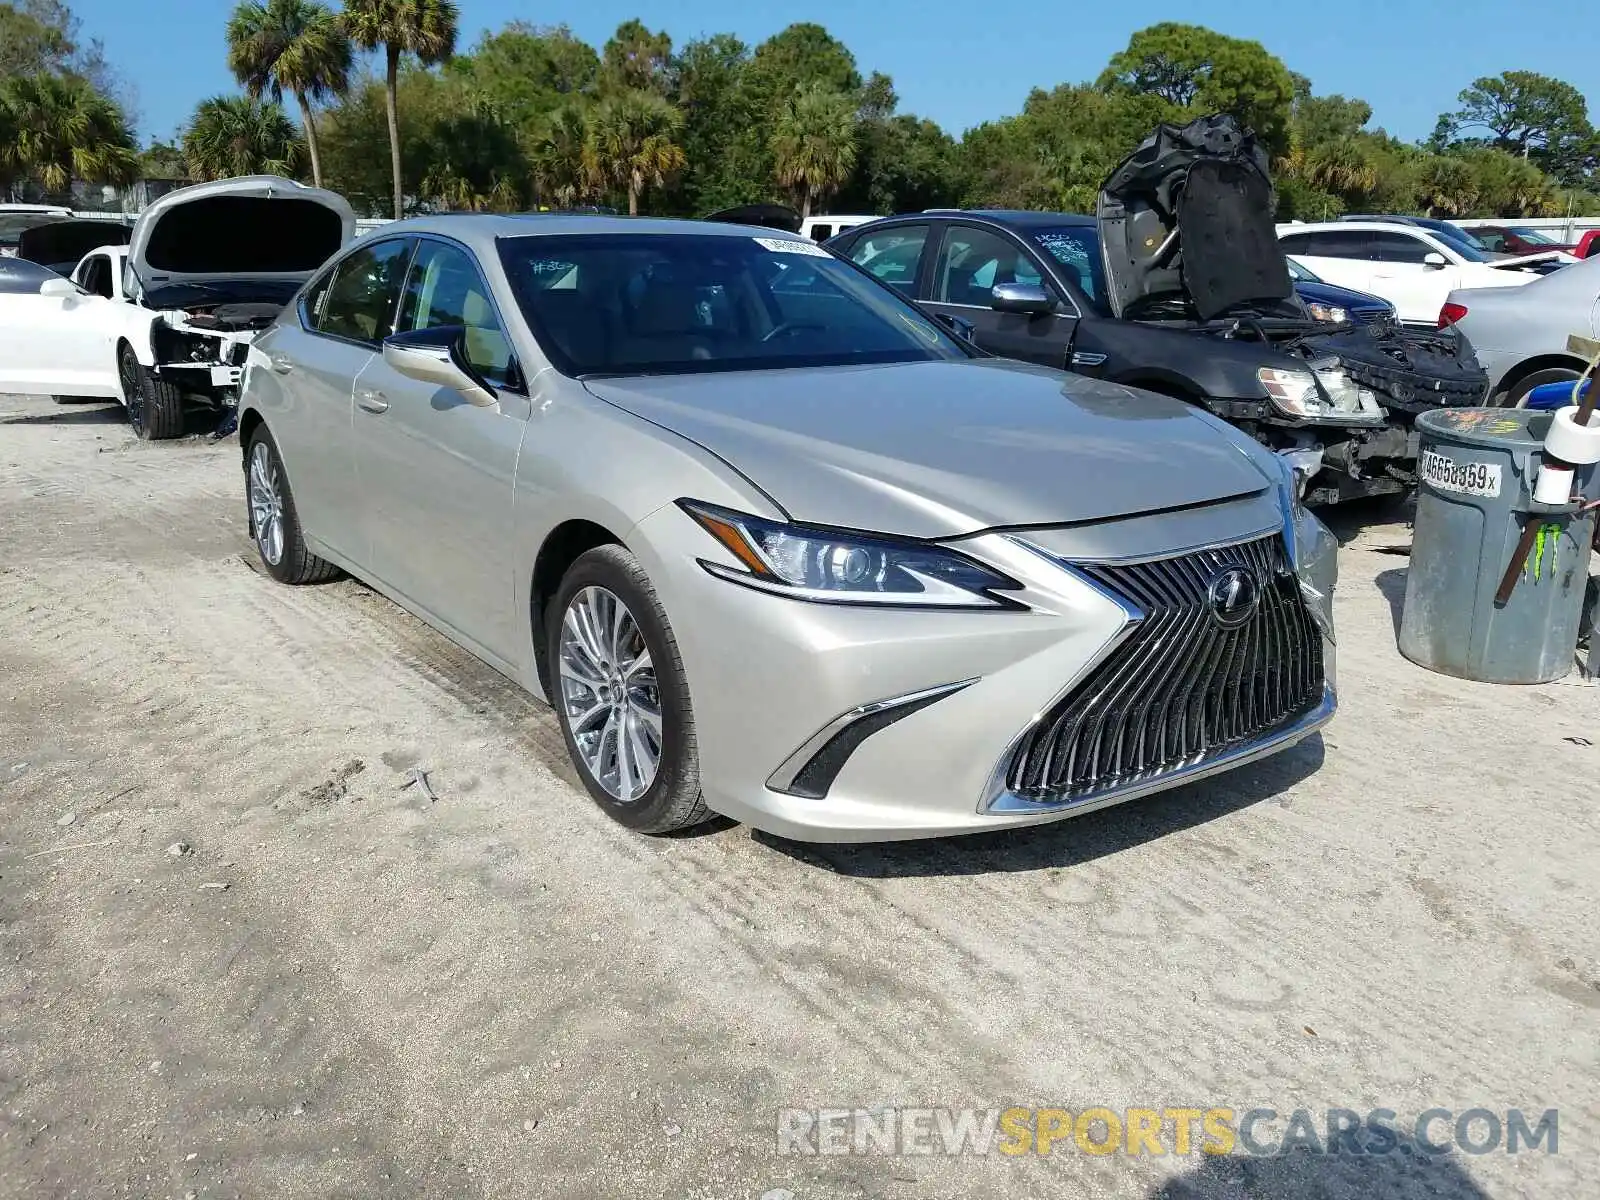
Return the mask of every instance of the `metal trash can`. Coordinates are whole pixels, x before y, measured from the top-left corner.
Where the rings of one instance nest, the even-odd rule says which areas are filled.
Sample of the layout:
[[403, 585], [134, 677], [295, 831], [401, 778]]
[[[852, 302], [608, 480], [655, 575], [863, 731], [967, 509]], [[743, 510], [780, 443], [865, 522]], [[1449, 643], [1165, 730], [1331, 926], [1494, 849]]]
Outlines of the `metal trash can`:
[[[1595, 514], [1574, 503], [1558, 506], [1536, 503], [1532, 491], [1553, 413], [1524, 409], [1437, 409], [1418, 416], [1420, 489], [1399, 636], [1400, 652], [1418, 665], [1452, 676], [1494, 683], [1541, 683], [1563, 678], [1573, 667], [1594, 534]], [[1495, 595], [1528, 521], [1539, 526], [1513, 591], [1502, 606]], [[1593, 499], [1600, 477], [1595, 464], [1576, 469], [1574, 493]]]

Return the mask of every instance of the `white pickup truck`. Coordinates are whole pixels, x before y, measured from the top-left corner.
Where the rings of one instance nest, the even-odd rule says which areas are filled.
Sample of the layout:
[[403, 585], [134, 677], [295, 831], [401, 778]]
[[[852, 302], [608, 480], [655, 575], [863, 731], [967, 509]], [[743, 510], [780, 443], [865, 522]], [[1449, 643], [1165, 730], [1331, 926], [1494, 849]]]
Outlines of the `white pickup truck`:
[[275, 176], [250, 176], [193, 186], [168, 193], [139, 215], [127, 246], [109, 245], [89, 251], [66, 278], [47, 278], [34, 293], [0, 292], [0, 391], [119, 399], [134, 429], [141, 438], [170, 438], [182, 433], [185, 409], [195, 404], [226, 410], [234, 407], [249, 343], [273, 321], [310, 275], [354, 236], [356, 217], [340, 195]]

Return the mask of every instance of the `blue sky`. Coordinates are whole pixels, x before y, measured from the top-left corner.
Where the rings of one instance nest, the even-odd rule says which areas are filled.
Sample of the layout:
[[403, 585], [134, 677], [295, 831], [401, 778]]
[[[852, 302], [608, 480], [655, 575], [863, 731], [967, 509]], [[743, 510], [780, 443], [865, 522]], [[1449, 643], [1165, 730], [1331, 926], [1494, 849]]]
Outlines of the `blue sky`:
[[[1241, 0], [1149, 5], [1065, 3], [996, 6], [949, 0], [816, 0], [800, 5], [760, 6], [735, 0], [587, 0], [582, 4], [535, 5], [522, 0], [460, 0], [463, 50], [484, 31], [518, 18], [541, 24], [566, 23], [597, 48], [620, 22], [635, 16], [672, 34], [676, 45], [705, 33], [729, 31], [754, 44], [796, 19], [818, 21], [853, 50], [864, 73], [879, 69], [893, 76], [904, 109], [933, 118], [955, 134], [977, 123], [1017, 111], [1031, 87], [1092, 79], [1135, 29], [1164, 20], [1188, 21], [1261, 41], [1295, 70], [1310, 77], [1318, 91], [1364, 97], [1375, 109], [1374, 122], [1407, 139], [1427, 136], [1438, 113], [1453, 107], [1456, 94], [1475, 77], [1520, 67], [1556, 75], [1591, 94], [1591, 118], [1600, 119], [1600, 68], [1592, 33], [1561, 35], [1579, 23], [1576, 7], [1551, 0], [1386, 0], [1338, 0], [1334, 3]], [[170, 137], [201, 97], [233, 89], [222, 44], [229, 0], [71, 0], [86, 35], [103, 39], [108, 56], [137, 88], [141, 136]]]

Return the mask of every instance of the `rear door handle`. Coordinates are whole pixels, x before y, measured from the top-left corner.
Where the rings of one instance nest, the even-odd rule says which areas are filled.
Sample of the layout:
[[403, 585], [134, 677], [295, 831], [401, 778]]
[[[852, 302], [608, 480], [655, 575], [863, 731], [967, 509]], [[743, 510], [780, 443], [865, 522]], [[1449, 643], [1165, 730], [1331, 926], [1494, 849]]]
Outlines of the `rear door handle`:
[[282, 354], [272, 354], [269, 359], [271, 367], [276, 373], [286, 374], [292, 371], [296, 365], [292, 359]]
[[389, 407], [389, 402], [382, 392], [368, 389], [357, 390], [356, 397], [356, 404], [364, 410], [375, 414], [385, 412]]

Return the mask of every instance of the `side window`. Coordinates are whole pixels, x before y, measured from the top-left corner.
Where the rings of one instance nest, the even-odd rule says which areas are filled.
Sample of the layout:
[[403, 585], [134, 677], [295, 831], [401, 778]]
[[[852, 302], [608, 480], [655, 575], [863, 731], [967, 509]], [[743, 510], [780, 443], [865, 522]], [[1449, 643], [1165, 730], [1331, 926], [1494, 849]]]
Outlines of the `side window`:
[[448, 244], [424, 239], [419, 246], [404, 288], [398, 327], [400, 331], [424, 330], [444, 326], [461, 326], [465, 331], [465, 352], [467, 360], [482, 377], [498, 387], [505, 387], [513, 375], [511, 345], [501, 326], [476, 263], [466, 251]]
[[1312, 239], [1310, 234], [1293, 234], [1279, 238], [1280, 246], [1285, 254], [1296, 255], [1309, 255], [1313, 253], [1311, 248]]
[[1358, 230], [1329, 230], [1309, 235], [1312, 248], [1304, 252], [1311, 256], [1350, 259], [1368, 259], [1372, 257], [1371, 246], [1371, 234]]
[[983, 229], [953, 225], [947, 232], [937, 266], [933, 301], [986, 308], [992, 303], [992, 288], [1001, 283], [1041, 284], [1043, 277], [1019, 245], [1009, 238]]
[[832, 236], [833, 228], [831, 224], [821, 224], [813, 226], [811, 233], [811, 237], [819, 243], [826, 241]]
[[907, 296], [914, 296], [919, 267], [929, 231], [929, 226], [900, 226], [859, 239], [850, 249], [849, 257], [875, 277]]
[[106, 255], [96, 255], [87, 260], [81, 285], [90, 293], [109, 299], [113, 295], [110, 262]]
[[334, 270], [325, 297], [320, 297], [320, 305], [308, 312], [317, 330], [330, 335], [375, 344], [392, 332], [390, 325], [400, 291], [411, 242], [396, 238], [365, 247], [342, 260]]
[[1468, 231], [1481, 242], [1488, 251], [1497, 253], [1505, 251], [1507, 238], [1503, 231], [1485, 228]]
[[1380, 231], [1372, 234], [1372, 256], [1376, 261], [1422, 265], [1426, 255], [1434, 248], [1419, 237], [1398, 232]]

